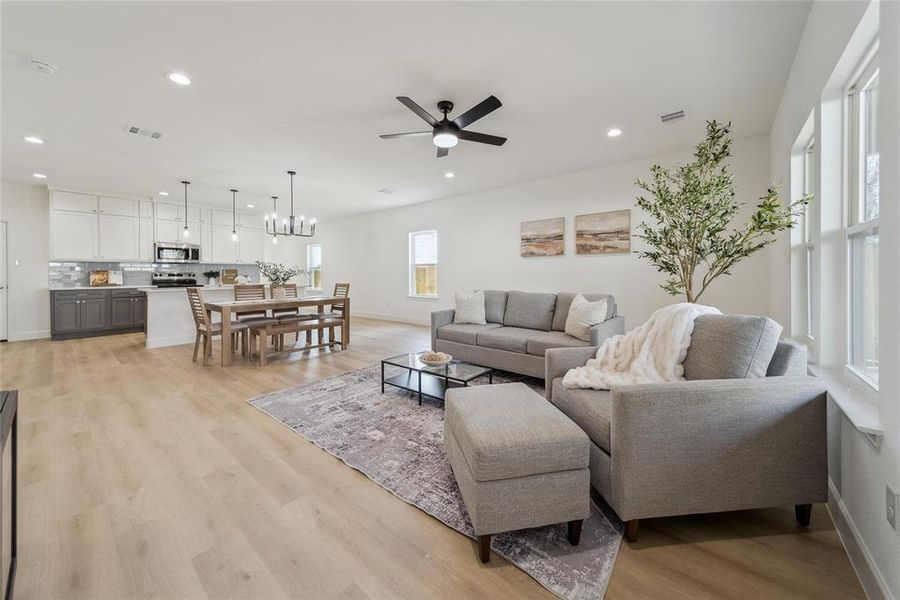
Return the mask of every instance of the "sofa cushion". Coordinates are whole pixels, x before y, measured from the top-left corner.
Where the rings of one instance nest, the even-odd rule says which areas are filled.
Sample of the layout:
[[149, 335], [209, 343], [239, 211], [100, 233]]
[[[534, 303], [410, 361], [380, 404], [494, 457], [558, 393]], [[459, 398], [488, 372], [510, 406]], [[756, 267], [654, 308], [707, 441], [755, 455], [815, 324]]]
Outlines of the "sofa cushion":
[[445, 428], [451, 432], [465, 458], [466, 465], [475, 481], [489, 481], [588, 468], [589, 461], [589, 444], [586, 434], [541, 396], [521, 382], [486, 386], [475, 386], [448, 390], [445, 406]]
[[556, 302], [556, 294], [550, 293], [539, 293], [516, 291], [509, 291], [503, 325], [510, 327], [518, 327], [546, 331], [550, 331]]
[[531, 329], [520, 328], [514, 327], [500, 327], [483, 330], [477, 334], [477, 346], [522, 353], [526, 353], [527, 349], [527, 339], [536, 334], [541, 333]]
[[807, 375], [807, 346], [788, 340], [780, 340], [777, 345], [776, 349], [768, 366], [766, 376]]
[[486, 323], [485, 314], [485, 299], [483, 291], [475, 291], [470, 293], [460, 292], [455, 292], [455, 302], [454, 323], [463, 324], [475, 324], [482, 325]]
[[[565, 327], [571, 303], [577, 294], [576, 293], [560, 292], [557, 296], [552, 325], [552, 330], [557, 331], [565, 331]], [[582, 294], [587, 301], [592, 302], [607, 298], [607, 311], [606, 318], [607, 320], [615, 316], [615, 304], [613, 296], [606, 294]]]
[[590, 346], [589, 342], [578, 339], [561, 332], [552, 331], [550, 332], [536, 332], [527, 338], [526, 349], [527, 353], [538, 356], [544, 356], [547, 349], [554, 348], [581, 347]]
[[451, 324], [440, 327], [437, 331], [437, 338], [449, 341], [472, 345], [477, 345], [477, 335], [479, 332], [502, 327], [499, 325], [490, 323], [485, 325], [467, 324]]
[[702, 315], [695, 319], [690, 345], [683, 363], [685, 380], [746, 378], [765, 377], [782, 331], [781, 325], [771, 319], [758, 315]]
[[552, 391], [551, 402], [582, 429], [594, 443], [606, 452], [610, 454], [611, 436], [612, 394], [609, 390], [570, 389], [562, 385], [562, 378], [557, 378], [552, 383]]
[[487, 323], [496, 323], [503, 324], [506, 308], [508, 295], [508, 291], [492, 290], [484, 290], [485, 304], [485, 315]]
[[593, 301], [586, 300], [583, 295], [577, 295], [570, 305], [566, 324], [565, 333], [571, 336], [588, 342], [591, 337], [591, 329], [596, 325], [605, 321], [608, 309], [608, 299]]

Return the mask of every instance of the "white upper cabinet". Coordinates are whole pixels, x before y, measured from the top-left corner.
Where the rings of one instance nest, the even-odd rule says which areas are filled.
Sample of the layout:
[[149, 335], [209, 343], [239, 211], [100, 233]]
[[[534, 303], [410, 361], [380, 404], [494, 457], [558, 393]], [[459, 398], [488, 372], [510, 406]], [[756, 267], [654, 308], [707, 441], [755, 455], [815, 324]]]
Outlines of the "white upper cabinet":
[[[187, 212], [187, 218], [188, 222], [201, 222], [201, 212], [199, 208], [191, 206], [189, 206]], [[178, 205], [178, 220], [185, 221], [185, 209], [183, 205]]]
[[182, 242], [183, 240], [182, 234], [183, 226], [177, 221], [157, 220], [156, 225], [156, 242]]
[[139, 218], [133, 217], [105, 214], [100, 214], [99, 219], [99, 238], [98, 258], [105, 260], [135, 260], [139, 258]]
[[263, 230], [246, 227], [242, 227], [239, 232], [239, 257], [241, 263], [252, 263], [258, 260], [265, 260], [265, 245], [266, 237]]
[[51, 216], [51, 258], [63, 260], [90, 260], [97, 257], [97, 215], [92, 212], [82, 212], [54, 210]]
[[202, 260], [208, 260], [215, 263], [234, 263], [238, 262], [238, 258], [239, 242], [235, 242], [231, 240], [232, 231], [231, 226], [211, 225], [211, 252], [210, 256], [205, 258], [201, 256]]
[[141, 218], [139, 224], [139, 246], [138, 259], [144, 261], [154, 261], [154, 246], [155, 238], [154, 234], [153, 221], [150, 219]]
[[161, 220], [178, 221], [180, 212], [183, 212], [183, 208], [178, 205], [165, 203], [156, 203], [156, 219]]
[[212, 210], [211, 213], [212, 224], [219, 226], [227, 226], [230, 228], [235, 221], [231, 212], [222, 211], [218, 210]]
[[51, 209], [76, 212], [91, 213], [96, 212], [97, 206], [97, 196], [78, 193], [54, 190], [51, 197]]
[[99, 212], [102, 214], [115, 215], [127, 217], [139, 217], [139, 212], [138, 201], [111, 197], [99, 196]]
[[265, 225], [264, 215], [249, 213], [240, 213], [237, 215], [238, 219], [238, 224], [242, 227], [249, 227], [257, 229], [264, 229]]
[[153, 219], [153, 203], [148, 201], [141, 201], [139, 204], [139, 214], [140, 218], [145, 219]]

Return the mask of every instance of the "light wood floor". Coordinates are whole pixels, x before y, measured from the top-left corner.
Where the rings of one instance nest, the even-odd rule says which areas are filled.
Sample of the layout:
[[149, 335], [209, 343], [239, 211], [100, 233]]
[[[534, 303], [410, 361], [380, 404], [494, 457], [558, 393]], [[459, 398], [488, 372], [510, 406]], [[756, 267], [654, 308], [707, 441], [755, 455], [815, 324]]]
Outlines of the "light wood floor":
[[[425, 348], [430, 340], [424, 327], [360, 320], [354, 323], [353, 344], [347, 351], [277, 360], [264, 369], [241, 363], [228, 369], [192, 364], [190, 346], [145, 350], [142, 335], [123, 335], [63, 342], [38, 341], [0, 344], [0, 388], [20, 388], [20, 548], [16, 598], [331, 598], [349, 600], [374, 598], [552, 598], [540, 585], [495, 555], [489, 566], [480, 565], [473, 542], [405, 503], [247, 404], [251, 396], [373, 364], [386, 355]], [[622, 545], [608, 593], [608, 598], [860, 598], [864, 597], [823, 506], [814, 507], [812, 528], [800, 532], [794, 524], [792, 507], [643, 522], [640, 542]]]

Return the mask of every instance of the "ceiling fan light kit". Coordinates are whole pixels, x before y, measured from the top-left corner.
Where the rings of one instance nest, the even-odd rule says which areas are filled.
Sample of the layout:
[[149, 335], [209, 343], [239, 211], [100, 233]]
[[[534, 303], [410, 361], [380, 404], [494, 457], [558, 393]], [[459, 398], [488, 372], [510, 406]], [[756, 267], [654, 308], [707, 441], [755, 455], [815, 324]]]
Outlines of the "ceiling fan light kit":
[[460, 139], [470, 141], [498, 146], [502, 146], [508, 138], [468, 131], [464, 128], [491, 113], [502, 105], [498, 98], [492, 95], [453, 120], [448, 119], [448, 114], [453, 110], [454, 104], [446, 99], [437, 103], [438, 110], [443, 114], [443, 118], [439, 121], [408, 97], [398, 95], [397, 99], [431, 126], [432, 132], [426, 131], [390, 134], [381, 135], [381, 139], [392, 139], [402, 137], [417, 137], [431, 134], [433, 142], [437, 149], [437, 158], [448, 156], [450, 148], [455, 147]]

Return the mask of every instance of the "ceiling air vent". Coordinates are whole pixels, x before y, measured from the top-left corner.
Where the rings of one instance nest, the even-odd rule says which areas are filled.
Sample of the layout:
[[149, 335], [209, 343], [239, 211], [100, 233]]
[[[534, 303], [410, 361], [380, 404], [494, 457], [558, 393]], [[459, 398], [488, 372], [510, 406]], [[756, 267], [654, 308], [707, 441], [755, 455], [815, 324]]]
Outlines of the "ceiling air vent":
[[685, 118], [685, 112], [682, 110], [677, 111], [662, 115], [660, 118], [663, 123], [668, 123], [680, 120]]
[[134, 125], [126, 124], [124, 130], [129, 133], [146, 137], [153, 139], [159, 139], [163, 136], [161, 132], [155, 131], [148, 129], [139, 127]]

